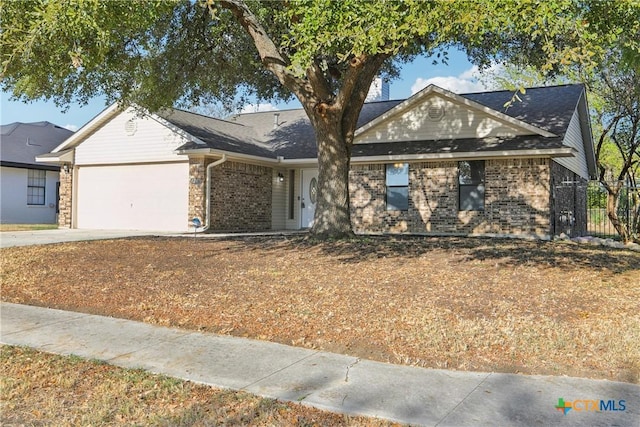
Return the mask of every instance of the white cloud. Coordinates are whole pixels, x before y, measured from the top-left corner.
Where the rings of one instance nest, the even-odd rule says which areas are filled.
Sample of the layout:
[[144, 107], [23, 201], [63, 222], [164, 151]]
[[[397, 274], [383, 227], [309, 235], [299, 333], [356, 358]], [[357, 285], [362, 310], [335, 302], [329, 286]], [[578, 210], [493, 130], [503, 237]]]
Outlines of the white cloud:
[[418, 78], [411, 88], [412, 92], [412, 95], [432, 84], [455, 93], [463, 93], [476, 92], [484, 90], [484, 86], [480, 83], [458, 77], [450, 76], [448, 77], [435, 77], [427, 79]]
[[241, 114], [249, 113], [262, 112], [273, 111], [277, 111], [278, 109], [277, 107], [270, 103], [266, 103], [264, 104], [261, 103], [257, 104], [249, 104], [244, 106], [240, 111]]
[[496, 73], [503, 67], [498, 64], [494, 64], [485, 71], [481, 73], [476, 65], [456, 76], [438, 76], [426, 79], [424, 78], [417, 78], [415, 82], [411, 87], [412, 95], [416, 93], [431, 84], [435, 85], [455, 93], [467, 93], [484, 91], [489, 89], [488, 85], [479, 78], [483, 75], [489, 73]]
[[476, 80], [479, 74], [479, 68], [475, 65], [473, 65], [470, 69], [466, 70], [459, 75], [458, 77], [461, 79], [466, 80]]
[[69, 124], [67, 124], [62, 127], [73, 132], [75, 132], [80, 128], [77, 125]]

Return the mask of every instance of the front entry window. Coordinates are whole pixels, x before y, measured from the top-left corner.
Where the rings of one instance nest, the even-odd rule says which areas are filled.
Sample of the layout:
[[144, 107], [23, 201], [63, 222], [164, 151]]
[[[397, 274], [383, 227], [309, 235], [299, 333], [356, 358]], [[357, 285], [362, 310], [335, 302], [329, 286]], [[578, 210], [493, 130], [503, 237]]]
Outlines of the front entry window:
[[315, 177], [311, 179], [309, 186], [309, 197], [312, 204], [315, 204], [317, 200], [317, 180]]

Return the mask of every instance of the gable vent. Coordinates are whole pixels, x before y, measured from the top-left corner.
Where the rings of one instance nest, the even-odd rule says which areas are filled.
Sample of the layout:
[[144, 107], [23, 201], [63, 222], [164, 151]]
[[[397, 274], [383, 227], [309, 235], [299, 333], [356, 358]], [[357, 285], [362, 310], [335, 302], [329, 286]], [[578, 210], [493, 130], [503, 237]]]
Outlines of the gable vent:
[[124, 123], [124, 125], [125, 131], [128, 136], [130, 136], [134, 135], [137, 129], [137, 124], [135, 120], [131, 119]]
[[445, 111], [443, 106], [430, 106], [428, 109], [427, 113], [428, 117], [431, 121], [438, 121], [442, 119], [444, 117]]

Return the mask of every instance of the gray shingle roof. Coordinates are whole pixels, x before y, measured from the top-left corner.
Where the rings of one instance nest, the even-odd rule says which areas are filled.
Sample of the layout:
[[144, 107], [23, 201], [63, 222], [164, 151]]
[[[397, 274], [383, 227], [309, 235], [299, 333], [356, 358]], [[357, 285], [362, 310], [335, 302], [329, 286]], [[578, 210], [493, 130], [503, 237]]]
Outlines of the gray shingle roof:
[[[161, 116], [178, 127], [206, 143], [208, 148], [275, 159], [278, 155], [288, 159], [308, 159], [318, 157], [314, 131], [303, 109], [240, 114], [221, 120], [173, 109]], [[513, 95], [513, 91], [496, 91], [460, 95], [466, 98], [522, 121], [556, 134], [559, 138], [528, 137], [505, 140], [499, 150], [540, 148], [560, 148], [569, 123], [584, 90], [583, 85], [564, 85], [526, 89], [526, 94], [518, 94], [523, 102], [517, 102], [505, 110], [504, 105]], [[495, 140], [473, 140], [400, 142], [377, 144], [357, 144], [353, 151], [353, 156], [381, 155], [393, 151], [406, 154], [416, 154], [438, 152], [498, 150], [494, 145]], [[363, 106], [357, 127], [361, 127], [405, 100], [394, 100], [368, 103]], [[195, 143], [189, 143], [179, 148], [185, 150], [204, 147]], [[277, 127], [273, 122], [277, 113]]]
[[[260, 124], [271, 120], [271, 131], [265, 126], [261, 128], [268, 132], [264, 136], [271, 144], [276, 155], [289, 159], [308, 159], [317, 157], [317, 149], [314, 131], [304, 111], [300, 109], [280, 112], [279, 119], [280, 125], [274, 130], [273, 119], [274, 112], [264, 113], [255, 113], [250, 116], [244, 115], [238, 118], [248, 125], [252, 120], [257, 119], [257, 115], [263, 115], [259, 118]], [[358, 128], [379, 116], [402, 102], [401, 100], [368, 103], [363, 106], [357, 125]]]
[[[158, 113], [160, 117], [205, 143], [207, 147], [230, 152], [271, 158], [275, 157], [270, 147], [259, 139], [254, 129], [248, 126], [184, 111], [174, 109]], [[203, 146], [194, 142], [190, 142], [179, 149], [192, 149], [203, 148]]]
[[584, 90], [584, 86], [579, 84], [531, 88], [527, 89], [525, 94], [517, 93], [523, 102], [515, 102], [505, 111], [504, 104], [512, 98], [514, 91], [499, 91], [465, 94], [460, 95], [466, 98], [508, 115], [512, 117], [563, 137]]
[[35, 169], [44, 169], [59, 170], [58, 166], [36, 163], [35, 157], [50, 152], [65, 140], [73, 134], [73, 132], [46, 121], [41, 122], [27, 123], [16, 122], [6, 125], [0, 126], [0, 161], [3, 166], [22, 167], [27, 167]]

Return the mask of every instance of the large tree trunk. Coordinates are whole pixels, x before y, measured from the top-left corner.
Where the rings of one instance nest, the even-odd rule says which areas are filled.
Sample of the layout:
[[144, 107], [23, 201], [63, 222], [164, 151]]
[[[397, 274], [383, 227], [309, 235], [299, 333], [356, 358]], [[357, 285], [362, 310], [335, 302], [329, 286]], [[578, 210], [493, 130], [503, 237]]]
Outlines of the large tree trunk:
[[607, 188], [607, 214], [609, 219], [621, 238], [623, 243], [629, 243], [632, 239], [628, 228], [624, 221], [620, 220], [618, 216], [618, 208], [620, 197], [621, 183], [618, 183]]
[[341, 114], [335, 111], [316, 112], [313, 122], [315, 126], [318, 154], [319, 175], [318, 180], [318, 195], [314, 221], [311, 231], [315, 236], [323, 238], [345, 238], [353, 235], [350, 214], [349, 183], [349, 175], [351, 151], [350, 146], [342, 134], [341, 123]]
[[[300, 101], [315, 130], [317, 143], [319, 172], [317, 201], [312, 234], [322, 238], [345, 238], [353, 235], [350, 218], [349, 173], [351, 149], [357, 122], [368, 91], [373, 80], [380, 68], [391, 53], [381, 49], [379, 53], [352, 55], [347, 64], [341, 59], [338, 65], [346, 65], [337, 71], [337, 76], [329, 77], [323, 66], [322, 58], [316, 58], [310, 63], [303, 76], [296, 74], [290, 67], [291, 63], [285, 52], [276, 45], [258, 19], [245, 2], [240, 0], [221, 0], [222, 7], [230, 10], [252, 39], [262, 62], [266, 69], [273, 73], [283, 86], [289, 89]], [[338, 91], [333, 85], [334, 77], [340, 80]]]

